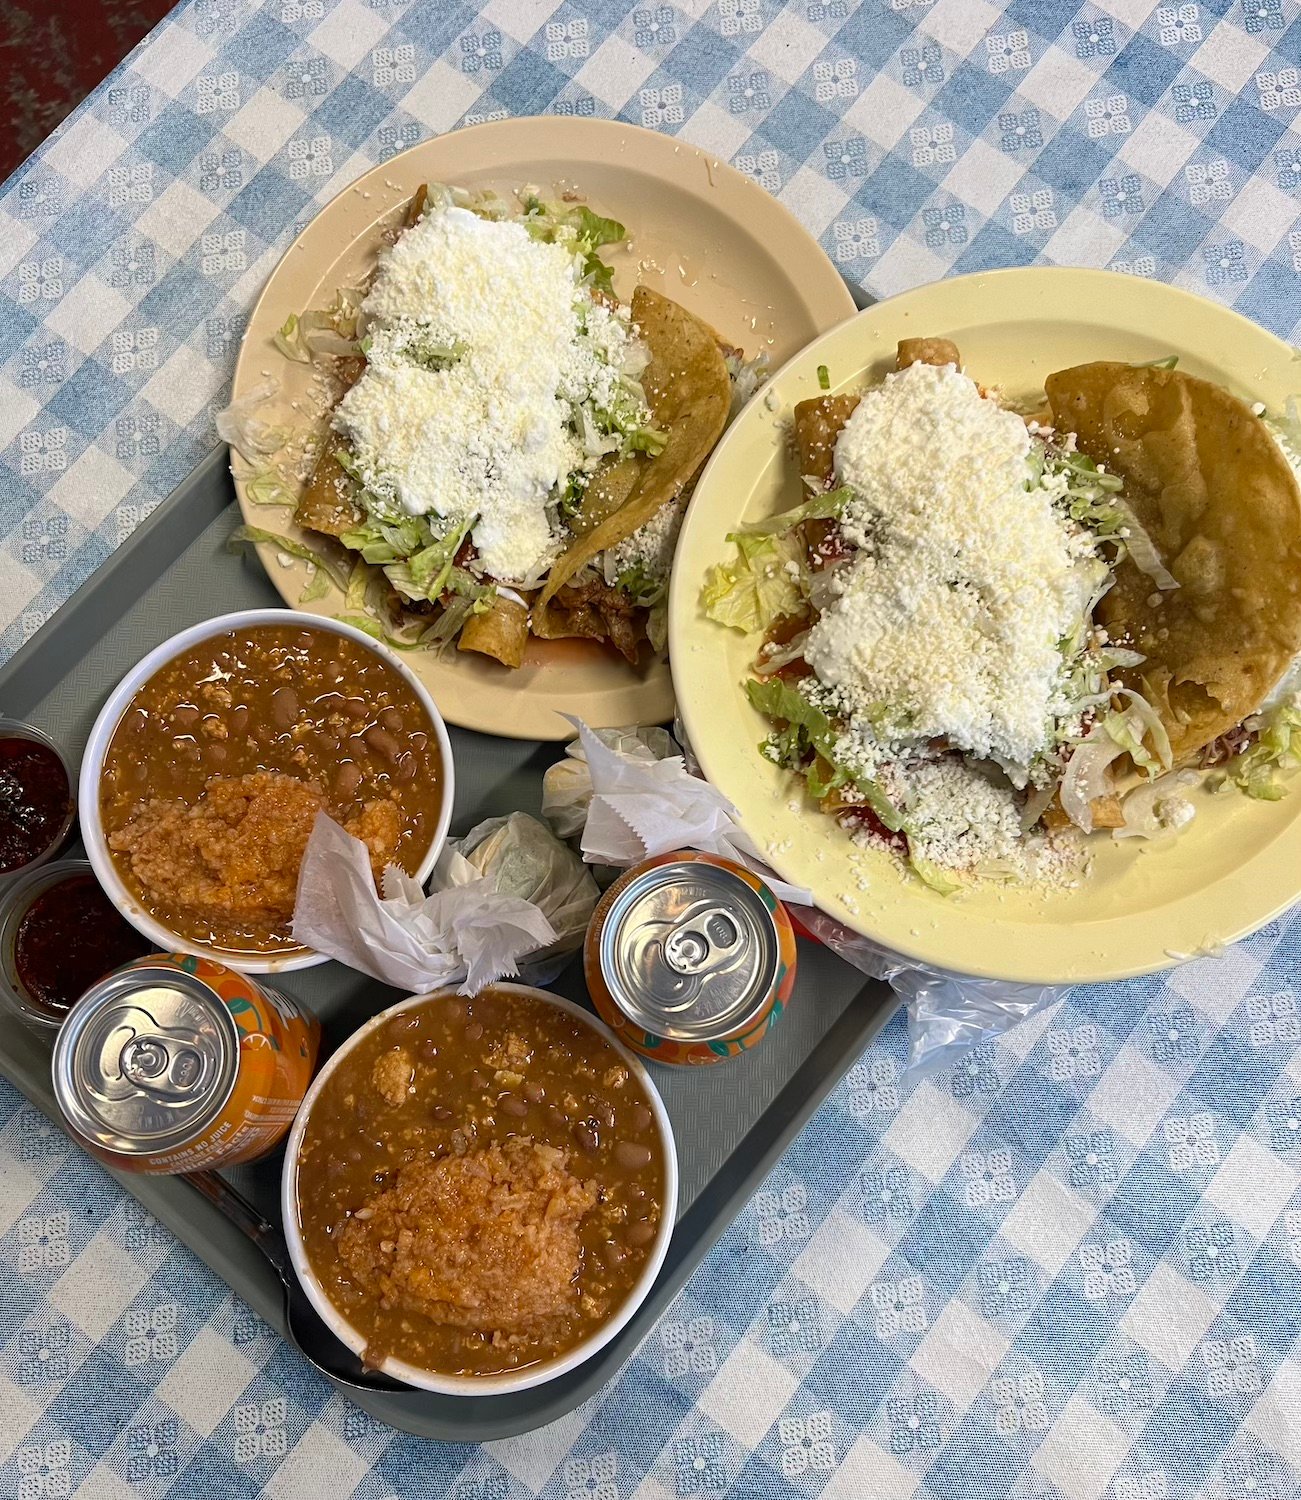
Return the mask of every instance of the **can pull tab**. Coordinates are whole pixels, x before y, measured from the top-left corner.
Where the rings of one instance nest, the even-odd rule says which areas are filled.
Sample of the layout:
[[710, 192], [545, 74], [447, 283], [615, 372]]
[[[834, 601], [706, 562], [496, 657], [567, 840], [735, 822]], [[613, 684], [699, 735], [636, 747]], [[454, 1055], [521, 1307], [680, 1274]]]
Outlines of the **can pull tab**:
[[120, 1076], [142, 1091], [164, 1099], [179, 1099], [191, 1094], [202, 1077], [204, 1070], [204, 1057], [197, 1047], [181, 1036], [147, 1033], [134, 1035], [122, 1049], [119, 1060]]
[[716, 906], [692, 913], [689, 919], [670, 933], [663, 941], [664, 958], [669, 967], [679, 974], [697, 976], [713, 972], [726, 965], [742, 940], [742, 933], [734, 918], [724, 907]]

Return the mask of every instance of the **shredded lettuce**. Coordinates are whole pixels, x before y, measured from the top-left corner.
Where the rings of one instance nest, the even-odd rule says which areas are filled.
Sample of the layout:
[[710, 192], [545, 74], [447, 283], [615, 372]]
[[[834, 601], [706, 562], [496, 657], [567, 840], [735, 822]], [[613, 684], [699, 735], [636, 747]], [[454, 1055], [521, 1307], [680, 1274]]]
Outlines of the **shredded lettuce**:
[[762, 352], [747, 362], [739, 353], [729, 353], [724, 357], [732, 389], [732, 397], [729, 415], [729, 422], [733, 419], [756, 391], [768, 378], [770, 362], [767, 352]]
[[818, 519], [830, 519], [840, 517], [851, 497], [851, 490], [843, 486], [838, 488], [817, 493], [803, 504], [792, 509], [761, 521], [751, 523], [742, 528], [744, 535], [784, 535], [805, 522]]
[[1113, 497], [1122, 489], [1122, 479], [1100, 469], [1087, 455], [1071, 449], [1033, 444], [1030, 451], [1030, 471], [1026, 488], [1037, 488], [1048, 475], [1062, 482], [1065, 508], [1069, 516], [1101, 537], [1110, 538], [1118, 534], [1124, 520]]
[[658, 655], [662, 655], [666, 650], [668, 638], [668, 607], [666, 599], [650, 607], [646, 622], [646, 633], [652, 649]]
[[440, 614], [438, 620], [421, 636], [421, 643], [430, 645], [442, 650], [446, 648], [476, 611], [476, 601], [470, 597], [458, 596], [450, 601]]
[[1227, 769], [1229, 778], [1242, 792], [1255, 799], [1272, 801], [1282, 799], [1287, 789], [1280, 779], [1280, 773], [1301, 766], [1301, 697], [1279, 705], [1269, 714], [1262, 725], [1256, 743], [1233, 761]]
[[471, 602], [474, 613], [486, 613], [491, 607], [497, 592], [496, 587], [492, 584], [481, 582], [466, 570], [454, 565], [449, 572], [445, 585], [445, 589], [460, 597], [468, 598]]
[[798, 539], [790, 535], [733, 533], [730, 539], [735, 542], [739, 553], [735, 565], [718, 564], [708, 569], [700, 600], [708, 618], [745, 632], [766, 629], [780, 616], [798, 613], [803, 608], [803, 549]]
[[1136, 567], [1153, 581], [1160, 590], [1166, 591], [1180, 588], [1179, 582], [1165, 566], [1155, 545], [1127, 503], [1118, 499], [1113, 503], [1123, 518], [1123, 538], [1126, 551]]
[[1048, 475], [1063, 486], [1061, 503], [1069, 517], [1090, 530], [1099, 540], [1115, 544], [1117, 561], [1126, 551], [1136, 566], [1162, 590], [1178, 589], [1179, 583], [1164, 565], [1154, 543], [1120, 493], [1123, 486], [1121, 478], [1100, 468], [1087, 455], [1071, 449], [1033, 444], [1027, 488], [1037, 488]]
[[359, 553], [367, 563], [379, 565], [397, 562], [426, 546], [434, 539], [432, 531], [425, 517], [405, 517], [393, 522], [372, 516], [356, 527], [343, 533], [340, 539], [348, 548]]
[[410, 573], [423, 598], [434, 602], [443, 592], [457, 552], [477, 516], [472, 516], [440, 538], [436, 539], [407, 559]]
[[428, 328], [423, 325], [413, 324], [401, 334], [399, 344], [402, 354], [417, 366], [432, 372], [437, 372], [446, 369], [463, 358], [467, 347], [459, 341], [444, 343], [433, 338]]
[[298, 540], [254, 526], [241, 525], [232, 532], [227, 543], [228, 550], [237, 551], [244, 545], [268, 544], [275, 547], [289, 555], [312, 563], [320, 570], [342, 591], [347, 591], [349, 580], [324, 553]]
[[926, 885], [940, 894], [946, 896], [954, 894], [962, 889], [962, 882], [933, 862], [918, 855], [909, 849], [909, 862], [913, 870]]
[[614, 577], [614, 585], [643, 607], [650, 608], [660, 603], [667, 592], [668, 579], [665, 574], [653, 571], [645, 562], [635, 562]]
[[1113, 742], [1129, 754], [1135, 765], [1150, 777], [1154, 777], [1164, 768], [1156, 755], [1149, 751], [1143, 742], [1140, 724], [1132, 714], [1116, 711], [1109, 711], [1102, 718], [1104, 729]]
[[299, 595], [299, 603], [307, 603], [316, 601], [328, 594], [330, 586], [330, 578], [319, 564], [315, 564], [308, 583]]
[[626, 228], [619, 221], [599, 215], [586, 205], [542, 200], [536, 193], [526, 193], [522, 200], [525, 211], [525, 224], [530, 234], [544, 241], [570, 243], [583, 258], [584, 277], [589, 285], [609, 295], [613, 295], [613, 271], [596, 253], [602, 246], [624, 242], [627, 236]]
[[644, 452], [653, 457], [661, 453], [666, 445], [668, 438], [668, 434], [645, 424], [632, 429], [626, 436], [625, 449], [632, 452]]
[[[1119, 689], [1116, 695], [1128, 704], [1124, 709], [1107, 711], [1101, 721], [1108, 736], [1130, 755], [1135, 764], [1151, 778], [1169, 770], [1173, 762], [1172, 749], [1168, 734], [1158, 714], [1140, 694], [1129, 689]], [[1144, 742], [1150, 738], [1151, 748]]]
[[344, 288], [339, 291], [329, 307], [290, 315], [273, 336], [273, 344], [286, 358], [299, 363], [310, 363], [318, 356], [350, 356], [358, 353], [357, 330], [359, 309], [365, 294], [360, 289]]
[[831, 778], [824, 778], [816, 764], [806, 772], [810, 793], [819, 799], [838, 787], [851, 784], [859, 791], [884, 826], [893, 832], [903, 827], [903, 818], [875, 782], [838, 764], [835, 748], [839, 736], [825, 712], [813, 704], [789, 683], [778, 677], [764, 680], [750, 679], [745, 685], [750, 703], [762, 714], [771, 719], [785, 721], [787, 729], [778, 731], [768, 742], [768, 758], [795, 769], [805, 769], [800, 763], [803, 755], [812, 750], [833, 769]]
[[296, 362], [309, 363], [312, 357], [311, 352], [305, 344], [299, 318], [296, 314], [290, 314], [282, 326], [272, 338], [277, 349], [287, 358]]
[[416, 638], [405, 638], [394, 634], [384, 629], [383, 625], [374, 617], [365, 613], [349, 612], [335, 617], [341, 622], [352, 626], [395, 650], [406, 651], [418, 649], [423, 642], [428, 631]]
[[271, 426], [257, 413], [278, 395], [280, 388], [279, 381], [268, 378], [216, 414], [215, 423], [218, 437], [250, 463], [259, 464], [266, 456], [277, 452], [284, 447], [290, 435], [287, 428]]
[[275, 467], [267, 467], [256, 472], [245, 480], [245, 494], [252, 503], [269, 506], [292, 507], [296, 504], [295, 498], [286, 485], [280, 472]]
[[359, 559], [353, 564], [345, 590], [345, 610], [360, 610], [365, 607], [367, 592], [373, 575], [371, 567], [363, 559]]

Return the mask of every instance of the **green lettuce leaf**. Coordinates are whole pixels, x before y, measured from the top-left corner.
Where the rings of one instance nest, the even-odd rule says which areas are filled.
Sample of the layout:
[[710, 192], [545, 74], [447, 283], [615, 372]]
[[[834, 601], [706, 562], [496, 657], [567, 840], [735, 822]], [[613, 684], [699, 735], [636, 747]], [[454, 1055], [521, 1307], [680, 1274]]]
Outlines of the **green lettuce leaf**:
[[[784, 721], [788, 727], [783, 748], [788, 754], [793, 753], [797, 742], [790, 740], [789, 731], [795, 728], [805, 737], [807, 748], [814, 749], [837, 773], [829, 782], [819, 776], [809, 781], [810, 793], [819, 796], [848, 782], [854, 785], [886, 828], [895, 832], [903, 826], [903, 818], [876, 783], [839, 765], [836, 758], [835, 749], [838, 734], [825, 712], [813, 704], [788, 682], [776, 677], [764, 680], [750, 679], [746, 684], [746, 693], [753, 707], [769, 718]], [[820, 792], [814, 790], [816, 784], [822, 788]]]
[[803, 577], [803, 547], [797, 538], [789, 535], [734, 533], [731, 537], [739, 550], [736, 564], [711, 566], [701, 592], [701, 603], [709, 619], [746, 632], [766, 629], [780, 616], [799, 613], [804, 606]]
[[426, 629], [418, 636], [414, 637], [397, 635], [386, 629], [378, 619], [367, 613], [349, 612], [336, 617], [340, 622], [348, 624], [394, 649], [400, 651], [410, 651], [415, 650], [429, 643], [432, 628]]
[[277, 349], [287, 358], [295, 362], [310, 363], [312, 358], [311, 350], [305, 344], [299, 318], [296, 314], [290, 314], [282, 326], [272, 338]]
[[962, 889], [962, 882], [938, 865], [916, 854], [910, 848], [909, 855], [909, 862], [914, 871], [927, 886], [945, 896], [951, 895]]
[[400, 561], [428, 545], [432, 539], [432, 531], [424, 517], [405, 517], [393, 522], [377, 517], [370, 517], [355, 527], [341, 534], [340, 539], [346, 547], [360, 554], [366, 562], [377, 565]]
[[233, 531], [227, 543], [228, 551], [238, 551], [244, 545], [268, 544], [275, 547], [289, 555], [314, 563], [342, 591], [346, 592], [349, 580], [325, 554], [300, 541], [260, 528], [242, 524]]
[[742, 529], [744, 535], [784, 535], [805, 522], [812, 520], [837, 518], [842, 514], [851, 496], [851, 490], [844, 486], [817, 494], [800, 506], [764, 520], [748, 524]]
[[1233, 784], [1250, 797], [1261, 800], [1280, 800], [1287, 791], [1280, 778], [1280, 773], [1301, 766], [1301, 703], [1295, 700], [1281, 705], [1273, 711], [1261, 729], [1257, 743], [1229, 764], [1228, 775]]
[[587, 206], [542, 200], [535, 194], [529, 194], [522, 200], [526, 213], [525, 226], [534, 238], [550, 242], [569, 241], [583, 258], [585, 279], [593, 286], [613, 296], [613, 272], [596, 253], [601, 246], [623, 242], [627, 236], [626, 228], [619, 221], [599, 215]]
[[260, 505], [287, 507], [293, 507], [296, 503], [295, 498], [286, 485], [279, 471], [272, 466], [258, 471], [245, 480], [245, 494], [252, 503]]
[[300, 594], [299, 599], [300, 604], [313, 602], [328, 595], [330, 587], [330, 578], [318, 564], [308, 583]]
[[424, 598], [432, 602], [437, 600], [444, 590], [457, 553], [475, 518], [471, 517], [442, 537], [435, 540], [407, 559], [412, 578]]

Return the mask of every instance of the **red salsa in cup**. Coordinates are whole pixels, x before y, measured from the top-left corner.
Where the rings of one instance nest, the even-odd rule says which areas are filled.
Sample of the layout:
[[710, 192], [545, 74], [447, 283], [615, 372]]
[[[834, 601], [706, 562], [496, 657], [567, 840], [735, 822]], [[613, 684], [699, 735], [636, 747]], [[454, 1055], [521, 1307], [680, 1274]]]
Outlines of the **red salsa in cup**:
[[72, 800], [68, 773], [58, 752], [40, 740], [0, 732], [0, 876], [11, 874], [41, 858], [60, 840], [68, 824]]
[[35, 1012], [59, 1022], [90, 987], [111, 971], [151, 950], [152, 945], [121, 916], [91, 874], [73, 874], [38, 893], [18, 923], [14, 941], [14, 970]]

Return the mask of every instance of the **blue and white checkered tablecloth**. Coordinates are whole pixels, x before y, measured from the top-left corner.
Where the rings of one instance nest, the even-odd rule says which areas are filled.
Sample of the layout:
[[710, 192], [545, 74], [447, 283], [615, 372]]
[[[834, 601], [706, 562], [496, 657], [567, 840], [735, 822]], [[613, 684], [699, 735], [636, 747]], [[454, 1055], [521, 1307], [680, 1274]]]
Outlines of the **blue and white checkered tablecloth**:
[[[476, 1449], [427, 1443], [385, 1429], [339, 1398], [145, 1212], [0, 1083], [0, 1498], [17, 1497], [445, 1497], [461, 1500], [659, 1500], [671, 1496], [1125, 1500], [1286, 1500], [1301, 1493], [1301, 1033], [1295, 983], [1300, 919], [1165, 977], [1080, 990], [942, 1076], [919, 1084], [902, 1075], [903, 1027], [894, 1024], [817, 1116], [612, 1389], [548, 1430]], [[848, 275], [881, 296], [951, 272], [1036, 261], [1111, 266], [1206, 292], [1294, 340], [1301, 325], [1301, 22], [1296, 0], [1100, 0], [678, 0], [487, 0], [478, 11], [455, 0], [190, 0], [165, 21], [0, 192], [0, 655], [17, 647], [208, 450], [248, 308], [294, 231], [361, 169], [436, 131], [512, 113], [613, 116], [678, 133], [725, 156], [789, 204]]]

